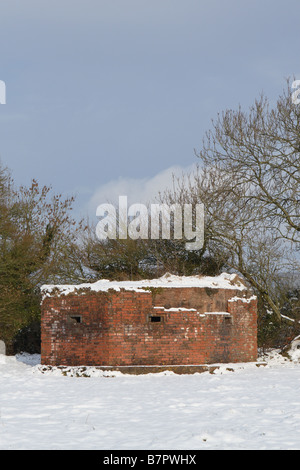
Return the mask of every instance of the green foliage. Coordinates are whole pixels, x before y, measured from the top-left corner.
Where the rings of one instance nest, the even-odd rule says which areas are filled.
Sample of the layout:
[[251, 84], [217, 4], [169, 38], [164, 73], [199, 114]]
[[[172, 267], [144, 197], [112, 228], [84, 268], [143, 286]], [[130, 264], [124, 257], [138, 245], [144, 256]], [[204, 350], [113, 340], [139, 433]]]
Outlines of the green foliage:
[[18, 331], [14, 338], [13, 343], [13, 353], [15, 354], [21, 352], [26, 352], [30, 354], [39, 354], [41, 350], [40, 338], [41, 336], [41, 325], [39, 320], [35, 320], [27, 325], [23, 328]]
[[86, 233], [81, 249], [81, 255], [82, 263], [91, 270], [94, 274], [95, 279], [104, 278], [114, 280], [123, 280], [128, 279], [132, 280], [158, 277], [163, 275], [168, 272], [173, 274], [186, 276], [199, 274], [208, 275], [214, 275], [219, 274], [224, 265], [225, 261], [222, 257], [213, 257], [206, 254], [204, 250], [194, 251], [189, 251], [184, 248], [185, 241], [157, 239], [159, 240], [133, 240], [129, 238], [125, 240], [114, 240], [108, 239], [100, 242], [96, 237], [93, 229]]
[[293, 290], [286, 292], [283, 298], [281, 310], [282, 321], [279, 320], [277, 315], [265, 306], [263, 299], [259, 296], [258, 308], [259, 312], [258, 319], [258, 346], [263, 349], [276, 348], [283, 350], [292, 340], [300, 334], [300, 292], [297, 288]]
[[[61, 281], [75, 279], [79, 269], [74, 262], [74, 247], [77, 233], [79, 228], [70, 216], [73, 199], [63, 199], [61, 195], [51, 195], [51, 188], [39, 186], [34, 179], [30, 187], [14, 188], [8, 171], [2, 168], [0, 172], [0, 203], [1, 207], [0, 218], [0, 337], [6, 342], [8, 353], [13, 351], [14, 337], [24, 328], [28, 325], [39, 320], [40, 312], [40, 297], [39, 288], [41, 284], [57, 280]], [[73, 259], [68, 255], [73, 251]]]

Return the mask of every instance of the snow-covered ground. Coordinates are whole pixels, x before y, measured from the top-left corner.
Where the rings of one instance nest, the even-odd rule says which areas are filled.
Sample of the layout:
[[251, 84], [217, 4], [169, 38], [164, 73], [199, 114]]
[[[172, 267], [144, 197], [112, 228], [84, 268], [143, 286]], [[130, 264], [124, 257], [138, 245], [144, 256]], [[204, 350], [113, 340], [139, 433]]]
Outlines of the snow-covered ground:
[[90, 377], [74, 377], [74, 369], [70, 369], [66, 377], [61, 370], [43, 371], [39, 363], [39, 356], [20, 355], [15, 357], [0, 355], [0, 449], [88, 449], [164, 450], [199, 449], [300, 449], [300, 362], [287, 361], [274, 352], [267, 359], [267, 367], [258, 367], [253, 364], [223, 366], [212, 374], [176, 375], [170, 372], [136, 376], [104, 372], [92, 368], [88, 369]]

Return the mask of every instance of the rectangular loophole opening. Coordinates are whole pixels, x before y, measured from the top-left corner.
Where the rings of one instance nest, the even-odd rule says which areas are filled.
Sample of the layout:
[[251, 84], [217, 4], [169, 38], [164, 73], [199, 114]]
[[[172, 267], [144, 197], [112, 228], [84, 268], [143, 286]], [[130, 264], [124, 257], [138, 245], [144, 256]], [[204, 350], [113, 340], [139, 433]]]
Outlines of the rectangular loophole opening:
[[82, 316], [80, 315], [70, 315], [69, 317], [69, 321], [74, 324], [78, 324], [82, 323]]
[[160, 323], [162, 321], [162, 317], [160, 316], [150, 316], [149, 319], [151, 323]]

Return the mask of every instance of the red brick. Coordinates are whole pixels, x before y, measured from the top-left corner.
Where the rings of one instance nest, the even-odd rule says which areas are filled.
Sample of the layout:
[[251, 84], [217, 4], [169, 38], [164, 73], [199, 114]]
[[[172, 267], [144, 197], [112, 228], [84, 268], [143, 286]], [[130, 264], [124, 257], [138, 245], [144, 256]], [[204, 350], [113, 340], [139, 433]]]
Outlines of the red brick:
[[[150, 292], [140, 292], [126, 291], [92, 292], [82, 295], [74, 293], [69, 295], [46, 297], [42, 304], [42, 363], [53, 365], [94, 365], [98, 366], [155, 365], [191, 365], [227, 362], [242, 362], [255, 361], [257, 357], [257, 304], [255, 298], [248, 300], [229, 300], [242, 294], [232, 289], [174, 288], [164, 288], [154, 295]], [[161, 316], [163, 321], [159, 323], [149, 323], [149, 315]], [[70, 322], [69, 316], [81, 315], [83, 321], [78, 324]], [[228, 312], [228, 316], [213, 313], [203, 315], [207, 312]], [[197, 310], [178, 310], [181, 308]]]

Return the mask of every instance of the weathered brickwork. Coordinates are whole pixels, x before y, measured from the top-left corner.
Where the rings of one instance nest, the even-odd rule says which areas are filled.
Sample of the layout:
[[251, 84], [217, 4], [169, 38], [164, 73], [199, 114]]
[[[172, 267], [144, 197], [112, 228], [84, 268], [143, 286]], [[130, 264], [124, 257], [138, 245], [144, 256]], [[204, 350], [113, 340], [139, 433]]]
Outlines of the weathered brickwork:
[[170, 288], [152, 289], [145, 292], [123, 290], [119, 291], [111, 290], [95, 292], [89, 290], [70, 293], [66, 295], [51, 295], [44, 298], [42, 305], [42, 363], [50, 365], [138, 366], [147, 365], [189, 365], [257, 361], [257, 305], [256, 298], [232, 289], [188, 288]]

